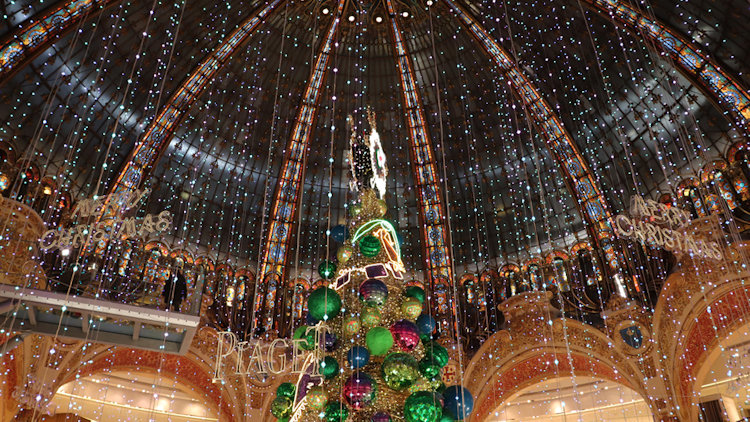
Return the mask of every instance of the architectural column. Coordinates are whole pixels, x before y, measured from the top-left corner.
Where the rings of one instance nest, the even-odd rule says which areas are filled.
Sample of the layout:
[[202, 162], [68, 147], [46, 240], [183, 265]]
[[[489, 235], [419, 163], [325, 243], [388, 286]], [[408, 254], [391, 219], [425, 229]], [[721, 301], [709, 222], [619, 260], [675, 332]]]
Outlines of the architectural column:
[[603, 253], [603, 258], [615, 277], [621, 277], [620, 271], [623, 266], [623, 258], [614, 246], [615, 236], [612, 227], [612, 213], [599, 185], [593, 177], [592, 172], [571, 136], [563, 126], [562, 122], [528, 77], [524, 75], [510, 54], [500, 46], [478, 22], [477, 20], [452, 0], [445, 1], [494, 62], [500, 75], [507, 81], [510, 88], [526, 109], [534, 124], [546, 142], [566, 178], [566, 183], [577, 200], [579, 209], [593, 241]]
[[678, 32], [643, 14], [622, 0], [584, 0], [591, 8], [610, 17], [628, 29], [647, 39], [664, 54], [669, 56], [682, 72], [707, 93], [728, 113], [733, 117], [734, 121], [746, 136], [750, 136], [750, 93], [745, 89], [713, 60], [707, 55], [701, 52], [701, 48], [682, 37]]
[[63, 0], [49, 7], [31, 18], [15, 30], [6, 35], [0, 43], [0, 85], [7, 81], [16, 71], [47, 48], [50, 44], [81, 21], [111, 5], [117, 4], [121, 0]]
[[[390, 18], [390, 25], [396, 62], [401, 82], [402, 99], [410, 142], [413, 170], [419, 204], [423, 251], [426, 274], [426, 284], [431, 290], [439, 283], [443, 283], [452, 288], [454, 281], [450, 251], [447, 240], [446, 220], [443, 201], [434, 149], [428, 132], [424, 115], [424, 110], [414, 74], [413, 66], [404, 42], [393, 0], [385, 0]], [[448, 300], [451, 314], [457, 318], [454, 301]], [[443, 326], [450, 321], [444, 319]]]
[[285, 288], [284, 279], [293, 224], [296, 214], [302, 186], [302, 178], [306, 155], [318, 108], [321, 87], [328, 71], [328, 64], [334, 38], [338, 31], [341, 17], [346, 0], [339, 0], [337, 10], [322, 42], [314, 62], [313, 71], [305, 89], [291, 132], [291, 137], [285, 149], [284, 158], [270, 213], [266, 240], [258, 277], [259, 293], [256, 298], [253, 328], [261, 327], [267, 332], [273, 327], [274, 318], [278, 319], [282, 305], [277, 302], [278, 291]]

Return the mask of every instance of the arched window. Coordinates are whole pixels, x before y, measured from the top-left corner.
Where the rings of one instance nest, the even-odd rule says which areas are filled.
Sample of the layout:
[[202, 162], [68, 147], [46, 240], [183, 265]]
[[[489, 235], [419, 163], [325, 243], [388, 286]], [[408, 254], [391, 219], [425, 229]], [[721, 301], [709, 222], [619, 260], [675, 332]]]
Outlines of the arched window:
[[439, 314], [443, 314], [448, 312], [449, 308], [448, 296], [449, 294], [449, 287], [446, 281], [442, 279], [438, 279], [435, 283], [433, 289], [433, 293], [435, 300], [435, 306]]
[[147, 246], [148, 258], [146, 262], [145, 267], [144, 279], [149, 283], [155, 283], [157, 279], [159, 270], [159, 258], [162, 256], [158, 248], [153, 248], [149, 250]]
[[473, 274], [465, 274], [459, 279], [459, 283], [461, 286], [463, 295], [462, 299], [465, 304], [472, 305], [476, 305], [478, 293], [477, 292], [477, 277]]
[[[17, 192], [16, 199], [20, 202], [26, 202], [31, 201], [31, 197], [34, 193], [34, 189], [40, 178], [40, 173], [38, 169], [34, 164], [30, 164], [23, 170], [18, 173], [17, 178], [12, 187]], [[21, 162], [16, 164], [22, 164]]]
[[306, 298], [310, 285], [308, 281], [300, 277], [293, 281], [293, 291], [292, 302], [290, 305], [292, 319], [300, 319], [303, 317], [306, 306]]
[[721, 212], [721, 205], [719, 202], [719, 197], [723, 198], [730, 210], [737, 208], [737, 196], [732, 186], [728, 180], [726, 174], [728, 167], [725, 161], [717, 160], [705, 166], [702, 172], [701, 178], [702, 182], [706, 189], [705, 202], [711, 212]]
[[699, 185], [698, 181], [692, 178], [682, 181], [678, 186], [678, 192], [680, 204], [683, 209], [687, 210], [692, 214], [694, 218], [699, 218], [708, 215], [705, 209], [698, 189]]
[[750, 179], [750, 142], [744, 141], [740, 141], [731, 146], [727, 154], [727, 158], [730, 168], [730, 175], [728, 178], [731, 182], [736, 193], [739, 197], [739, 200], [743, 202], [750, 200], [750, 188], [747, 186]]
[[504, 290], [503, 300], [520, 293], [525, 292], [524, 287], [520, 280], [519, 276], [521, 271], [519, 266], [514, 264], [505, 264], [500, 270], [500, 276]]
[[583, 241], [576, 244], [570, 250], [570, 255], [573, 256], [573, 267], [572, 271], [575, 282], [584, 285], [588, 286], [596, 284], [601, 277], [601, 274], [593, 255], [593, 250], [588, 242]]
[[569, 259], [569, 256], [564, 251], [554, 250], [547, 255], [545, 259], [545, 289], [553, 285], [558, 287], [562, 291], [570, 291], [570, 286], [566, 263]]
[[262, 314], [267, 315], [263, 323], [263, 328], [267, 331], [271, 330], [276, 314], [276, 306], [279, 284], [280, 286], [280, 275], [272, 273], [266, 276], [266, 291], [264, 299], [265, 303]]
[[524, 264], [523, 272], [524, 272], [526, 280], [530, 289], [535, 291], [541, 289], [543, 284], [542, 270], [539, 258], [532, 258]]
[[123, 276], [127, 276], [127, 272], [133, 252], [133, 244], [129, 241], [125, 241], [123, 244], [122, 251], [118, 259], [117, 267], [117, 271], [118, 275]]

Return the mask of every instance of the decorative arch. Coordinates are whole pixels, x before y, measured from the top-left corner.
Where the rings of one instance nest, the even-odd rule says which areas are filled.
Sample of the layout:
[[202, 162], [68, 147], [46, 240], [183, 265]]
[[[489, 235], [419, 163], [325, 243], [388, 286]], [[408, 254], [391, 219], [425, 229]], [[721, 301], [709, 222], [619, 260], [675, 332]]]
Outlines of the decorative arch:
[[[270, 290], [273, 282], [277, 288], [285, 275], [288, 249], [302, 185], [302, 178], [306, 154], [317, 113], [322, 84], [326, 78], [334, 38], [338, 31], [341, 17], [346, 0], [339, 0], [336, 13], [332, 17], [324, 39], [320, 44], [314, 63], [313, 71], [304, 91], [285, 151], [283, 161], [270, 212], [268, 227], [258, 279], [263, 281], [268, 305], [264, 308], [262, 299], [255, 302], [256, 324], [262, 324], [263, 330], [270, 330], [276, 316], [276, 292]], [[260, 294], [264, 291], [258, 288]]]
[[198, 256], [195, 261], [195, 265], [199, 266], [203, 266], [207, 271], [212, 272], [215, 270], [215, 264], [213, 260], [209, 257], [205, 256]]
[[6, 35], [0, 44], [0, 85], [7, 81], [16, 71], [46, 49], [52, 42], [71, 29], [78, 23], [110, 6], [117, 4], [121, 0], [70, 0], [59, 2], [47, 8], [30, 19], [23, 25]]
[[[534, 354], [524, 358], [498, 371], [484, 389], [485, 393], [477, 398], [472, 420], [482, 421], [489, 417], [492, 411], [500, 406], [516, 393], [535, 384], [551, 379], [573, 375], [578, 376], [587, 376], [609, 380], [638, 391], [638, 386], [634, 386], [618, 373], [615, 368], [597, 359], [590, 357], [583, 353], [575, 352], [568, 354], [563, 351], [547, 351]], [[647, 397], [641, 392], [641, 396]]]
[[214, 384], [212, 380], [211, 369], [187, 356], [181, 356], [134, 349], [117, 347], [111, 349], [107, 352], [98, 354], [93, 358], [93, 362], [81, 366], [74, 372], [69, 374], [57, 387], [73, 381], [78, 377], [84, 377], [100, 373], [104, 373], [119, 369], [141, 370], [145, 369], [162, 374], [167, 377], [174, 377], [180, 382], [192, 387], [207, 399], [222, 416], [222, 420], [235, 421], [241, 420], [236, 411], [235, 400], [221, 383]]
[[[750, 273], [740, 268], [740, 264], [722, 266], [708, 262], [684, 258], [680, 263], [678, 270], [667, 279], [656, 304], [653, 318], [654, 336], [660, 349], [659, 353], [666, 358], [660, 361], [669, 387], [680, 411], [682, 420], [697, 420], [696, 396], [699, 382], [707, 369], [704, 364], [717, 353], [720, 344], [732, 332], [750, 321]], [[731, 245], [727, 254], [733, 256], [750, 253], [750, 245]]]
[[676, 31], [657, 21], [641, 13], [623, 0], [584, 0], [592, 9], [612, 17], [628, 29], [648, 39], [665, 54], [672, 58], [682, 72], [690, 76], [693, 81], [706, 92], [710, 94], [716, 102], [733, 116], [736, 123], [745, 135], [750, 135], [750, 95], [746, 89], [723, 69], [712, 59], [703, 53], [700, 47], [690, 42]]
[[516, 95], [528, 110], [541, 135], [545, 140], [567, 180], [567, 185], [571, 187], [571, 192], [578, 200], [580, 214], [585, 222], [591, 238], [603, 252], [604, 259], [612, 271], [619, 272], [623, 267], [621, 254], [614, 247], [614, 234], [611, 224], [613, 216], [608, 203], [588, 164], [584, 159], [572, 137], [563, 126], [562, 122], [528, 77], [523, 74], [511, 55], [500, 45], [480, 23], [453, 0], [445, 1], [478, 42], [495, 64], [499, 73], [507, 82]]
[[400, 77], [403, 108], [405, 112], [411, 147], [413, 170], [420, 210], [419, 215], [422, 231], [423, 258], [426, 262], [427, 282], [430, 287], [440, 278], [454, 282], [454, 277], [451, 262], [451, 253], [447, 245], [448, 235], [445, 224], [445, 216], [442, 191], [440, 184], [432, 142], [427, 127], [424, 108], [419, 93], [411, 59], [406, 44], [403, 40], [399, 21], [399, 17], [392, 0], [384, 0], [390, 19], [390, 30], [393, 41], [395, 58]]
[[[601, 331], [575, 320], [555, 319], [551, 329], [542, 327], [546, 320], [536, 318], [534, 312], [518, 314], [510, 319], [512, 339], [508, 330], [501, 330], [491, 336], [471, 359], [466, 370], [467, 387], [475, 396], [475, 410], [471, 420], [482, 421], [504, 402], [516, 393], [534, 384], [558, 377], [574, 376], [588, 376], [605, 379], [620, 384], [637, 392], [649, 403], [649, 397], [640, 381], [645, 377], [614, 345], [612, 341]], [[567, 342], [562, 339], [567, 335]]]

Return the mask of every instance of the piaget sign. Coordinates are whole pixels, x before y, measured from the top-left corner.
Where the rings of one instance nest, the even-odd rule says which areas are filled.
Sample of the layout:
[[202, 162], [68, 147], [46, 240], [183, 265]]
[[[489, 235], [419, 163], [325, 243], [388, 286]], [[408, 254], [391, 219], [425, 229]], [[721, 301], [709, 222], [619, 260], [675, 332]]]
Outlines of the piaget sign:
[[684, 227], [691, 222], [691, 215], [686, 211], [637, 196], [634, 196], [631, 200], [630, 216], [624, 215], [617, 215], [614, 220], [614, 228], [618, 237], [636, 240], [642, 243], [648, 243], [675, 252], [686, 253], [695, 257], [719, 260], [723, 259], [720, 246], [717, 242], [710, 241], [684, 231]]
[[135, 206], [144, 197], [149, 193], [149, 189], [135, 191], [81, 200], [73, 211], [72, 216], [84, 219], [94, 216], [104, 216], [92, 224], [79, 224], [66, 228], [47, 230], [40, 240], [40, 248], [46, 252], [58, 249], [65, 249], [76, 248], [110, 238], [120, 239], [135, 238], [142, 238], [152, 233], [165, 231], [172, 226], [172, 214], [168, 211], [163, 211], [158, 214], [147, 214], [143, 218], [127, 217], [121, 215]]
[[[229, 375], [249, 376], [287, 374], [307, 374], [311, 376], [320, 376], [318, 363], [324, 356], [320, 345], [329, 327], [322, 324], [312, 327], [308, 327], [305, 334], [299, 339], [286, 339], [278, 338], [270, 342], [253, 339], [245, 341], [239, 341], [236, 335], [229, 331], [218, 332], [218, 343], [214, 371], [213, 382], [221, 382]], [[305, 350], [307, 334], [314, 332], [315, 344], [312, 350]], [[231, 364], [227, 366], [227, 360], [231, 355], [235, 358]]]

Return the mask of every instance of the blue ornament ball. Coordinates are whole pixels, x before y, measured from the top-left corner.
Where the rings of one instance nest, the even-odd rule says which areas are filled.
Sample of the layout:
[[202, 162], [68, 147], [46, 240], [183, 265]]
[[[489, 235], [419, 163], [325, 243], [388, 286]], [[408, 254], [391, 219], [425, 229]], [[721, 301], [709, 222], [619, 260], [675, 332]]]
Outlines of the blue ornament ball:
[[315, 325], [320, 321], [316, 319], [308, 312], [306, 315], [305, 322], [305, 324], [309, 326], [313, 326]]
[[420, 336], [429, 336], [435, 331], [437, 324], [435, 320], [432, 316], [422, 313], [416, 320], [416, 325], [418, 329]]
[[359, 369], [363, 367], [369, 363], [370, 358], [370, 354], [366, 347], [359, 346], [353, 346], [347, 353], [347, 357], [349, 365], [352, 369]]
[[368, 305], [377, 307], [381, 306], [386, 302], [388, 295], [388, 289], [386, 285], [383, 281], [376, 279], [368, 279], [360, 284], [359, 291], [360, 299]]
[[348, 236], [348, 229], [346, 225], [337, 225], [332, 228], [330, 232], [331, 238], [337, 242], [342, 243], [345, 241]]
[[325, 332], [324, 343], [324, 347], [325, 351], [329, 353], [333, 352], [336, 348], [338, 344], [338, 340], [336, 335], [333, 333], [329, 332]]
[[454, 385], [446, 388], [443, 394], [445, 402], [445, 407], [454, 419], [461, 420], [466, 419], [472, 412], [474, 403], [471, 393], [465, 388], [459, 385]]

